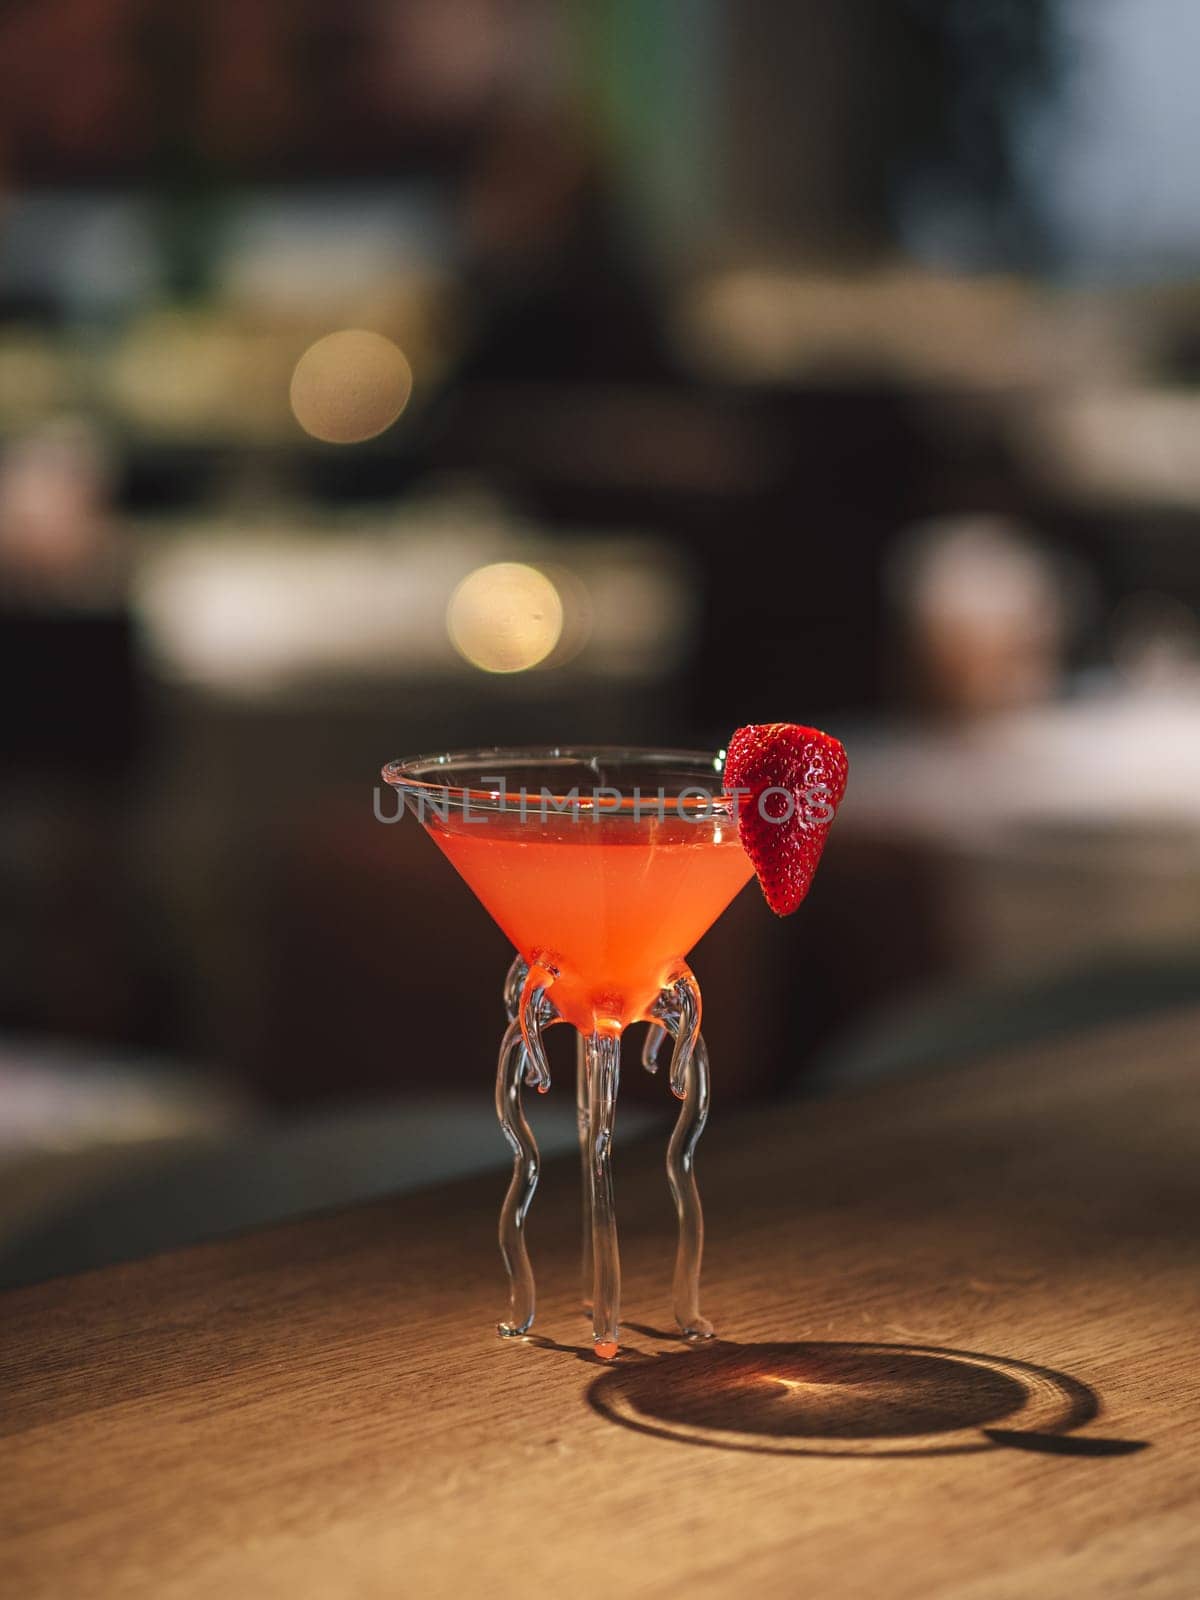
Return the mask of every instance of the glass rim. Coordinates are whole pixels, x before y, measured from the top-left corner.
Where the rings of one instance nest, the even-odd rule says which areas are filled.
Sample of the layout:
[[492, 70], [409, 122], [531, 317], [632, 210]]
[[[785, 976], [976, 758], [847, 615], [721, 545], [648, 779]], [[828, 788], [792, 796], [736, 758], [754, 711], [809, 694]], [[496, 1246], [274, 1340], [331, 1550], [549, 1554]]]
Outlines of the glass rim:
[[[550, 745], [542, 746], [501, 746], [425, 754], [394, 759], [383, 766], [381, 774], [386, 782], [412, 798], [433, 797], [456, 808], [510, 811], [521, 809], [524, 790], [510, 787], [509, 778], [522, 767], [545, 774], [556, 765], [593, 772], [592, 798], [561, 789], [550, 791], [550, 802], [573, 803], [585, 810], [594, 806], [605, 818], [627, 816], [642, 819], [646, 795], [658, 796], [660, 789], [681, 814], [734, 816], [737, 797], [724, 792], [723, 782], [724, 750], [710, 751], [607, 745]], [[504, 780], [505, 788], [452, 783], [451, 775], [459, 771], [488, 777], [487, 766], [496, 766], [495, 776]], [[647, 787], [630, 780], [629, 768], [646, 770]], [[605, 767], [624, 769], [619, 782], [608, 782]], [[594, 796], [612, 795], [615, 790], [621, 798], [600, 803]]]

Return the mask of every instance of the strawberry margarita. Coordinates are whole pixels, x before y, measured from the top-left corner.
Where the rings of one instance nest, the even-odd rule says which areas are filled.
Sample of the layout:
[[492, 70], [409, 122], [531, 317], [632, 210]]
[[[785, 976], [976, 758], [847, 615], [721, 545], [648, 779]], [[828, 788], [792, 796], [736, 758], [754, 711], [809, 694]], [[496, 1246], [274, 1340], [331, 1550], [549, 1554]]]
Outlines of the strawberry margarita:
[[725, 756], [586, 748], [475, 752], [392, 762], [384, 773], [517, 950], [504, 993], [509, 1016], [497, 1072], [496, 1105], [515, 1163], [499, 1226], [501, 1251], [509, 1275], [510, 1314], [498, 1330], [506, 1337], [523, 1336], [534, 1320], [534, 1283], [525, 1240], [525, 1220], [539, 1176], [538, 1150], [522, 1108], [522, 1086], [550, 1087], [544, 1030], [562, 1022], [578, 1031], [577, 1094], [584, 1189], [585, 1299], [591, 1301], [594, 1353], [606, 1360], [618, 1351], [620, 1276], [611, 1169], [611, 1147], [623, 1030], [635, 1021], [651, 1023], [642, 1063], [653, 1072], [661, 1043], [671, 1038], [670, 1088], [682, 1104], [668, 1152], [668, 1179], [680, 1224], [674, 1287], [675, 1317], [685, 1337], [708, 1338], [713, 1330], [698, 1308], [703, 1224], [693, 1158], [709, 1105], [708, 1057], [700, 1031], [701, 994], [685, 958], [753, 874], [777, 914], [791, 913], [806, 896], [847, 778], [846, 754], [836, 739], [790, 723], [739, 728]]

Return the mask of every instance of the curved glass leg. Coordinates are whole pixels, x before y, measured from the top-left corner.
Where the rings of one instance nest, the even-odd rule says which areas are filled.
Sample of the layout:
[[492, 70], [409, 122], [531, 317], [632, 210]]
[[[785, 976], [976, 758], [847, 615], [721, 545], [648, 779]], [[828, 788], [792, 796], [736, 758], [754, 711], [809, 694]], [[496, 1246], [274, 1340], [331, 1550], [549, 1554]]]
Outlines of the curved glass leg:
[[699, 1035], [689, 1064], [686, 1094], [669, 1145], [667, 1159], [668, 1179], [678, 1216], [679, 1232], [673, 1288], [673, 1313], [682, 1332], [691, 1338], [711, 1338], [714, 1326], [699, 1312], [699, 1290], [704, 1241], [703, 1212], [694, 1170], [694, 1151], [707, 1120], [709, 1105], [709, 1065], [705, 1043]]
[[521, 1088], [526, 1068], [525, 1049], [519, 1019], [510, 1021], [500, 1050], [496, 1090], [497, 1115], [506, 1138], [514, 1153], [513, 1171], [499, 1220], [499, 1245], [509, 1281], [510, 1311], [508, 1319], [497, 1324], [501, 1337], [514, 1337], [524, 1334], [532, 1324], [535, 1311], [535, 1285], [525, 1239], [525, 1219], [540, 1176], [538, 1148], [521, 1106]]
[[581, 1258], [581, 1301], [584, 1311], [590, 1314], [592, 1308], [593, 1282], [592, 1219], [590, 1184], [590, 1120], [588, 1102], [588, 1072], [586, 1042], [582, 1035], [576, 1034], [577, 1065], [576, 1074], [576, 1109], [581, 1168], [582, 1220]]
[[700, 1027], [701, 1008], [699, 987], [689, 969], [684, 968], [670, 989], [664, 991], [655, 1012], [675, 1040], [670, 1071], [671, 1089], [683, 1103], [668, 1146], [666, 1165], [668, 1181], [676, 1210], [679, 1232], [673, 1287], [673, 1313], [682, 1332], [690, 1338], [710, 1338], [715, 1330], [699, 1309], [699, 1288], [704, 1242], [703, 1212], [694, 1170], [695, 1149], [707, 1121], [710, 1099], [709, 1062]]
[[594, 1353], [602, 1359], [611, 1359], [619, 1349], [620, 1269], [611, 1166], [611, 1149], [619, 1075], [620, 1037], [594, 1033], [583, 1042], [587, 1075], [588, 1145], [588, 1190], [591, 1212], [593, 1272], [592, 1299]]
[[533, 1323], [535, 1308], [535, 1284], [525, 1239], [525, 1220], [536, 1189], [540, 1167], [538, 1147], [523, 1111], [521, 1096], [523, 1082], [544, 1091], [549, 1085], [549, 1069], [542, 1037], [543, 1027], [557, 1018], [546, 993], [553, 976], [541, 968], [528, 969], [518, 955], [510, 967], [505, 983], [505, 1004], [510, 1020], [500, 1049], [496, 1087], [496, 1109], [501, 1128], [514, 1154], [513, 1172], [500, 1215], [499, 1242], [510, 1288], [510, 1316], [497, 1327], [502, 1337], [522, 1336]]

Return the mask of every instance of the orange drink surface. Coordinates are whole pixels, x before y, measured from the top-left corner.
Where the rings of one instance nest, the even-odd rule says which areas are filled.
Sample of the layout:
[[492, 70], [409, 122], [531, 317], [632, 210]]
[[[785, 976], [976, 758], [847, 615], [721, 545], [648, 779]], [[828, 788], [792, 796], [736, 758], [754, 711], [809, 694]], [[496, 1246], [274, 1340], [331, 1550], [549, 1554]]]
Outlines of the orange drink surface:
[[753, 866], [739, 843], [736, 824], [726, 818], [691, 822], [675, 818], [530, 821], [521, 826], [504, 817], [473, 823], [454, 816], [425, 823], [428, 831], [527, 963], [550, 964], [558, 973], [549, 995], [560, 1015], [584, 1033], [617, 1031], [644, 1018], [679, 964], [753, 874]]

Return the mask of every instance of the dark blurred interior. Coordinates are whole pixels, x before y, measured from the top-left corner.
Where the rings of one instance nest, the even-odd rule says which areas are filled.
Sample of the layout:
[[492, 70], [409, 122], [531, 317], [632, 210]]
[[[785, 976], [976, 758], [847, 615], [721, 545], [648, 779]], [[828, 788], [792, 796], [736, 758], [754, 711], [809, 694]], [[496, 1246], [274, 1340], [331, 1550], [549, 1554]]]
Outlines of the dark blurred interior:
[[[507, 945], [416, 824], [382, 826], [372, 813], [380, 763], [405, 752], [554, 741], [718, 748], [737, 724], [781, 718], [829, 726], [850, 749], [851, 787], [808, 905], [782, 924], [749, 888], [696, 952], [720, 1106], [968, 1059], [996, 1045], [1196, 996], [1200, 974], [1200, 190], [1199, 14], [1189, 0], [708, 0], [11, 0], [0, 15], [0, 895], [0, 1283], [33, 1278], [506, 1160], [489, 1108]], [[488, 596], [515, 580], [553, 587], [555, 636], [492, 626]], [[628, 1128], [666, 1110], [631, 1058], [621, 1103]], [[552, 1150], [574, 1137], [568, 1064], [540, 1122]]]

